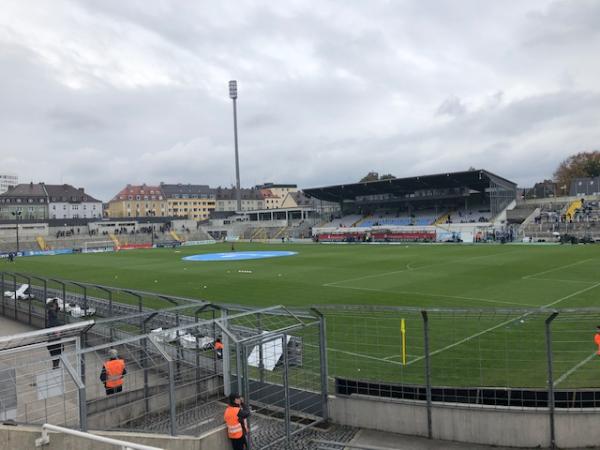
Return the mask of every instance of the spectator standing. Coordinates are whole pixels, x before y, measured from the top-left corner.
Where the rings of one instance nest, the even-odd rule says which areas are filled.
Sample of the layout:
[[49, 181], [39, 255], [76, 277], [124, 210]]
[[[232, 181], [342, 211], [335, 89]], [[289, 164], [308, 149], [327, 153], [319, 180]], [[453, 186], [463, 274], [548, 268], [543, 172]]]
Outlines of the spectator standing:
[[248, 428], [247, 419], [250, 415], [250, 411], [245, 405], [242, 398], [236, 393], [232, 393], [229, 397], [229, 404], [224, 413], [224, 420], [227, 426], [228, 437], [231, 441], [233, 450], [247, 450], [248, 448], [247, 438]]
[[224, 347], [222, 342], [220, 338], [217, 338], [214, 345], [215, 350], [217, 358], [220, 359], [224, 358], [223, 357], [223, 349]]
[[118, 353], [116, 349], [109, 349], [109, 359], [103, 365], [100, 376], [100, 380], [104, 383], [106, 395], [110, 395], [121, 392], [123, 387], [123, 378], [127, 373], [125, 362], [123, 359], [119, 358]]
[[[56, 327], [61, 325], [58, 318], [58, 313], [60, 309], [58, 304], [58, 300], [55, 298], [48, 304], [47, 319], [47, 327], [50, 328]], [[60, 365], [60, 356], [62, 352], [62, 344], [52, 344], [47, 346], [47, 348], [52, 358], [53, 369], [58, 369]], [[59, 340], [61, 338], [57, 332], [48, 342]]]

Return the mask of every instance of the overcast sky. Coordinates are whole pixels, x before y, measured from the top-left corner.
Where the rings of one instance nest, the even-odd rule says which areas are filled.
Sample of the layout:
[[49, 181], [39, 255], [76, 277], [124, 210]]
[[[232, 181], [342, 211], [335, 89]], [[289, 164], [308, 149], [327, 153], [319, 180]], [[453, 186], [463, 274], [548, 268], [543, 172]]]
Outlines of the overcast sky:
[[402, 177], [483, 167], [526, 186], [551, 174], [561, 159], [575, 152], [600, 148], [600, 1], [480, 1], [374, 1], [182, 1], [135, 0], [51, 1], [3, 0], [0, 20], [0, 172], [15, 171], [23, 182], [68, 183], [83, 187], [91, 194], [106, 201], [127, 183], [187, 182], [225, 186], [234, 183], [232, 109], [228, 94], [228, 80], [237, 78], [242, 185], [248, 186], [267, 181], [293, 183], [308, 187], [356, 181], [370, 169]]

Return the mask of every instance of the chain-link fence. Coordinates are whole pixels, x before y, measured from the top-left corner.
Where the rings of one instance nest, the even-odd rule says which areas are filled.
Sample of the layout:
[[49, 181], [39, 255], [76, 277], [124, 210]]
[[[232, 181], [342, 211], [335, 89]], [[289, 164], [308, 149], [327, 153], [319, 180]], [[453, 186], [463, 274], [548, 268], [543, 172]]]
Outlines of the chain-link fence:
[[[73, 421], [82, 416], [63, 413], [62, 423], [83, 428], [141, 430], [175, 434], [197, 434], [221, 424], [226, 395], [233, 391], [241, 393], [255, 412], [250, 422], [250, 435], [254, 448], [283, 448], [283, 442], [294, 441], [294, 436], [327, 420], [327, 392], [342, 396], [359, 394], [386, 399], [421, 401], [430, 407], [437, 403], [462, 407], [509, 408], [555, 411], [582, 411], [600, 407], [597, 373], [598, 344], [593, 340], [600, 321], [600, 309], [428, 309], [374, 306], [321, 306], [312, 311], [299, 311], [276, 307], [259, 310], [130, 290], [4, 273], [0, 277], [4, 294], [0, 307], [3, 315], [40, 327], [48, 323], [44, 298], [57, 298], [63, 302], [59, 316], [63, 323], [77, 324], [93, 316], [94, 325], [80, 334], [81, 350], [64, 345], [61, 357], [70, 362], [85, 387], [83, 403], [76, 378], [70, 375], [68, 392], [80, 396], [62, 400], [64, 405], [86, 406], [84, 423]], [[108, 394], [99, 376], [112, 348], [127, 362], [122, 392]], [[0, 374], [18, 368], [29, 377], [53, 363], [45, 343], [28, 353], [29, 362], [0, 360]], [[31, 410], [59, 412], [58, 407], [37, 406], [20, 406], [18, 421], [30, 422]], [[213, 347], [218, 338], [225, 345], [221, 354]], [[46, 359], [37, 357], [46, 351]]]
[[[231, 306], [225, 307], [191, 299], [176, 298], [163, 295], [59, 280], [35, 279], [27, 275], [5, 273], [0, 279], [3, 283], [2, 311], [6, 316], [35, 326], [56, 325], [57, 320], [68, 327], [94, 320], [77, 338], [82, 348], [62, 346], [62, 359], [73, 361], [74, 390], [53, 392], [54, 396], [70, 406], [68, 419], [51, 422], [83, 429], [130, 430], [197, 435], [223, 424], [224, 398], [231, 392], [239, 392], [253, 411], [248, 434], [255, 448], [281, 448], [296, 435], [325, 421], [327, 417], [327, 382], [323, 319], [316, 313], [298, 313], [275, 307], [258, 310]], [[126, 364], [119, 389], [109, 386], [102, 377], [113, 354]], [[33, 365], [51, 366], [51, 358], [39, 360], [28, 347], [21, 347]], [[44, 299], [59, 304], [58, 316], [49, 321], [48, 308]], [[23, 395], [25, 411], [38, 406]], [[17, 417], [17, 422], [32, 423], [30, 415]], [[214, 346], [218, 340], [225, 346], [219, 352]], [[64, 376], [62, 365], [55, 372]], [[148, 307], [152, 302], [162, 310]], [[18, 364], [12, 363], [7, 366], [14, 370]], [[71, 391], [78, 395], [74, 400], [70, 398]]]

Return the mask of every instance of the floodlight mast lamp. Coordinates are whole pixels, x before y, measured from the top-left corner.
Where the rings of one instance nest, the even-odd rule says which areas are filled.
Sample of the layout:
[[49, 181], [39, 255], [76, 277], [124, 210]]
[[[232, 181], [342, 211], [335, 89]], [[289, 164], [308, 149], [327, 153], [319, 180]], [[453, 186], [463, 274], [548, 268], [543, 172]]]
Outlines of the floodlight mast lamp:
[[237, 81], [232, 79], [229, 83], [229, 95], [233, 102], [233, 110], [234, 132], [235, 157], [236, 179], [236, 201], [237, 205], [236, 208], [237, 212], [241, 212], [242, 208], [241, 203], [240, 176], [239, 165], [238, 138], [237, 125]]

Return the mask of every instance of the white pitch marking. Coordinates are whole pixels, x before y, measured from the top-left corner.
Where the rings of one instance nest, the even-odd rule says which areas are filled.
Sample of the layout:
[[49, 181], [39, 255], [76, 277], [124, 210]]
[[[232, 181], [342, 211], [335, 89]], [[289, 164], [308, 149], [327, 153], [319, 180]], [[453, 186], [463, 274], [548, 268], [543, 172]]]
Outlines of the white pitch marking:
[[591, 257], [590, 259], [583, 260], [557, 267], [544, 271], [528, 275], [522, 277], [522, 279], [528, 279], [538, 276], [536, 275], [541, 275], [552, 272], [562, 269], [582, 264], [586, 262], [592, 261]]
[[597, 352], [595, 350], [594, 352], [576, 365], [563, 374], [554, 382], [553, 386], [556, 387], [558, 384], [562, 382], [576, 371], [595, 357], [597, 356]]
[[[388, 361], [392, 359], [400, 358], [403, 356], [401, 355], [393, 355], [391, 356], [390, 356], [383, 358], [384, 360]], [[407, 352], [407, 357], [416, 357], [417, 355], [408, 354]]]
[[381, 273], [368, 275], [344, 280], [336, 281], [328, 283], [323, 284], [323, 286], [334, 286], [338, 284], [347, 282], [379, 277], [410, 271], [414, 271], [427, 268], [468, 261], [484, 258], [502, 256], [506, 254], [511, 253], [522, 251], [524, 251], [520, 249], [515, 250], [487, 255], [482, 255], [468, 258], [464, 258], [421, 266], [415, 268], [407, 269], [403, 269], [395, 271]]
[[489, 299], [475, 297], [453, 296], [449, 295], [433, 294], [415, 292], [407, 291], [391, 291], [372, 288], [365, 288], [348, 286], [328, 285], [326, 287], [331, 287], [345, 289], [379, 292], [385, 293], [413, 295], [422, 296], [444, 298], [452, 299], [471, 300], [479, 301], [483, 302], [503, 304], [535, 307], [538, 305], [525, 304], [521, 302], [512, 302]]
[[559, 279], [552, 279], [528, 277], [527, 280], [531, 280], [538, 281], [536, 280], [543, 281], [552, 281], [561, 282], [578, 283], [593, 284], [596, 282], [590, 281], [573, 280]]
[[[328, 346], [327, 350], [345, 354], [358, 357], [374, 360], [381, 362], [385, 362], [398, 365], [402, 365], [403, 364], [399, 363], [393, 361], [389, 361], [384, 358], [378, 358], [373, 356], [341, 350], [329, 347]], [[312, 346], [314, 346], [310, 344], [306, 344], [304, 345]], [[318, 347], [315, 344], [314, 347]]]
[[[510, 323], [528, 316], [532, 314], [532, 312], [528, 312], [516, 318], [508, 320], [482, 331], [474, 334], [442, 348], [429, 353], [431, 357], [442, 352], [460, 345], [473, 339]], [[600, 286], [600, 282], [593, 285], [575, 292], [541, 307], [542, 308], [547, 308], [555, 305], [563, 301], [585, 292], [586, 292]], [[408, 362], [406, 365], [409, 365], [425, 358], [425, 356], [421, 356]]]

